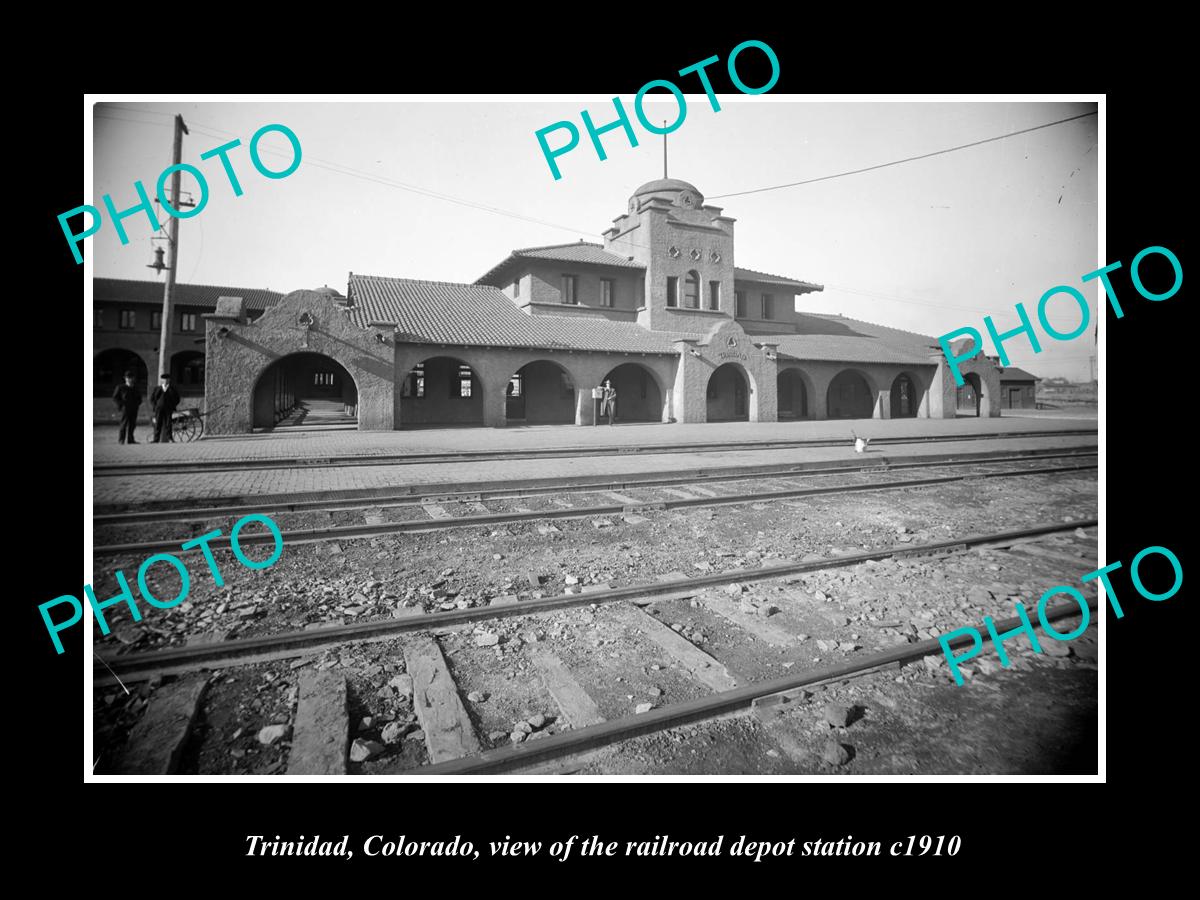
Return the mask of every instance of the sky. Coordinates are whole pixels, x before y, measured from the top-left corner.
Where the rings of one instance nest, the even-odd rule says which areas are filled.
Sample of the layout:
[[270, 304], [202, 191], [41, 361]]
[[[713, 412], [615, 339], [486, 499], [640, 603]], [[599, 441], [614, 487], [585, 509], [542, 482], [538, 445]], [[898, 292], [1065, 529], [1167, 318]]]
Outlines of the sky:
[[[181, 114], [188, 126], [181, 158], [204, 172], [210, 189], [206, 208], [180, 223], [179, 282], [286, 291], [330, 285], [345, 293], [348, 273], [470, 283], [518, 248], [587, 240], [597, 243], [639, 185], [662, 176], [662, 138], [642, 129], [632, 111], [633, 97], [622, 97], [640, 145], [632, 148], [621, 128], [602, 135], [608, 159], [598, 159], [579, 116], [587, 108], [597, 127], [616, 118], [610, 96], [548, 101], [407, 98], [407, 102], [102, 102], [94, 107], [94, 196], [83, 201], [100, 207], [107, 192], [119, 211], [137, 204], [134, 182], [140, 179], [152, 196], [159, 173], [171, 163], [173, 115]], [[741, 196], [724, 195], [826, 176], [941, 150], [1096, 110], [1095, 103], [1029, 102], [802, 102], [796, 97], [719, 95], [720, 112], [702, 95], [687, 95], [687, 117], [668, 138], [669, 176], [688, 181], [735, 222], [735, 264], [825, 285], [824, 291], [798, 297], [800, 311], [839, 314], [937, 337], [968, 324], [982, 331], [985, 314], [1004, 332], [1019, 324], [1014, 305], [1021, 301], [1035, 322], [1039, 297], [1056, 285], [1074, 285], [1088, 298], [1094, 324], [1099, 283], [1080, 284], [1081, 276], [1111, 261], [1097, 258], [1097, 116], [1091, 116], [1011, 138], [878, 170]], [[164, 281], [151, 269], [155, 232], [141, 213], [123, 220], [130, 242], [123, 247], [108, 219], [86, 245], [96, 276]], [[1063, 343], [1041, 336], [1043, 351], [1035, 355], [1023, 335], [1006, 343], [1011, 363], [1039, 376], [1091, 380], [1092, 327], [1081, 337]], [[249, 157], [249, 139], [261, 126], [277, 123], [290, 127], [303, 147], [301, 165], [287, 178], [269, 179], [257, 173]], [[534, 132], [564, 119], [581, 130], [580, 145], [557, 159], [563, 177], [554, 180]], [[243, 143], [229, 154], [245, 194], [236, 198], [217, 158], [201, 162], [200, 155], [236, 137]], [[288, 140], [269, 132], [260, 143], [263, 165], [280, 171], [292, 160]], [[1081, 319], [1077, 305], [1061, 295], [1048, 305], [1050, 323], [1059, 331], [1073, 331]], [[678, 106], [672, 101], [645, 105], [649, 121], [675, 120]], [[182, 188], [198, 198], [198, 184], [185, 173]], [[547, 136], [556, 148], [564, 132]]]

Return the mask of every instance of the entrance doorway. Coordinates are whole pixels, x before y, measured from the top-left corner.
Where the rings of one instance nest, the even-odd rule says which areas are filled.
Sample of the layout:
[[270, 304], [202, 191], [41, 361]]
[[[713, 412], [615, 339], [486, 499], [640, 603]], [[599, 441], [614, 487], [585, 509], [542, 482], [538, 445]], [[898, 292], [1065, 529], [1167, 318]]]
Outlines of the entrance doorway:
[[890, 393], [890, 408], [891, 418], [900, 418], [917, 417], [919, 404], [919, 398], [915, 384], [912, 378], [906, 374], [900, 374], [893, 382]]
[[874, 394], [865, 377], [857, 371], [845, 370], [837, 375], [830, 384], [827, 396], [828, 419], [849, 419], [872, 418], [874, 413]]
[[807, 418], [809, 414], [807, 388], [804, 379], [796, 369], [789, 369], [779, 373], [777, 377], [777, 393], [778, 417], [782, 420]]
[[743, 368], [735, 363], [727, 363], [717, 368], [709, 378], [707, 389], [707, 422], [730, 421], [748, 421], [748, 399], [749, 389], [747, 377]]
[[631, 422], [663, 422], [663, 404], [661, 392], [654, 376], [649, 370], [637, 363], [626, 363], [616, 367], [601, 379], [600, 385], [609, 380], [617, 393], [616, 410], [618, 423]]
[[253, 394], [253, 424], [255, 428], [334, 426], [352, 426], [357, 424], [357, 387], [350, 373], [333, 358], [318, 353], [302, 352], [280, 358], [267, 367], [259, 378]]
[[506, 418], [509, 422], [531, 424], [574, 424], [576, 403], [575, 386], [568, 372], [556, 363], [540, 359], [521, 367], [510, 379], [506, 389]]
[[981, 416], [982, 395], [982, 386], [980, 378], [976, 373], [965, 373], [964, 378], [964, 385], [957, 387], [957, 412], [959, 416], [977, 417]]

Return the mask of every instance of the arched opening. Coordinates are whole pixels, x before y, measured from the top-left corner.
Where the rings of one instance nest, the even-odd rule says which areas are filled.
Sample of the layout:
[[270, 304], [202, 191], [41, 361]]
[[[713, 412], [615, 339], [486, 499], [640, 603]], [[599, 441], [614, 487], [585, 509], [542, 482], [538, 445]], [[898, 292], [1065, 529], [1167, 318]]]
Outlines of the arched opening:
[[749, 417], [749, 384], [744, 368], [734, 363], [727, 363], [714, 370], [709, 379], [707, 389], [707, 422], [727, 421], [747, 421]]
[[808, 418], [809, 412], [808, 389], [804, 378], [798, 370], [793, 368], [779, 372], [777, 378], [777, 399], [778, 419], [783, 420]]
[[318, 353], [303, 352], [285, 356], [272, 362], [260, 376], [253, 392], [253, 428], [268, 428], [288, 426], [344, 426], [357, 424], [358, 391], [352, 376], [340, 363], [330, 357]]
[[449, 357], [433, 357], [416, 364], [409, 372], [401, 385], [400, 410], [400, 428], [430, 426], [483, 425], [484, 413], [482, 382], [472, 368], [460, 359]]
[[171, 373], [178, 392], [184, 397], [193, 396], [202, 396], [204, 392], [205, 364], [205, 354], [198, 351], [182, 351], [173, 355], [171, 359]]
[[907, 373], [902, 373], [893, 381], [890, 392], [890, 418], [902, 418], [917, 417], [921, 400], [921, 396], [915, 379]]
[[854, 370], [844, 370], [835, 377], [830, 384], [827, 396], [828, 419], [856, 419], [873, 417], [875, 402], [874, 392], [863, 374]]
[[606, 381], [610, 381], [617, 394], [616, 410], [618, 422], [661, 422], [663, 418], [663, 402], [662, 395], [654, 375], [642, 365], [635, 363], [625, 363], [611, 370], [601, 381], [601, 386]]
[[964, 384], [957, 387], [956, 401], [957, 405], [957, 416], [980, 417], [982, 409], [984, 391], [980, 376], [972, 371], [964, 374]]
[[124, 376], [127, 371], [133, 371], [137, 388], [145, 401], [150, 389], [147, 366], [139, 355], [126, 349], [115, 348], [102, 351], [94, 357], [94, 396], [99, 397], [104, 396], [111, 397], [117, 386], [124, 383]]
[[575, 386], [569, 372], [554, 362], [540, 360], [525, 365], [512, 375], [506, 388], [506, 418], [508, 422], [532, 424], [574, 424], [576, 405]]

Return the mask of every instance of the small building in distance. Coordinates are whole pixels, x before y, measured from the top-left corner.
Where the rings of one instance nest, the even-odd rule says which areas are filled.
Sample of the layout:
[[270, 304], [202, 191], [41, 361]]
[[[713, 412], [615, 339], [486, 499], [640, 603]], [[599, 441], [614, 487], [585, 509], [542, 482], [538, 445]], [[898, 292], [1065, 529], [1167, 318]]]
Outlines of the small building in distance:
[[1039, 379], [1030, 373], [1018, 367], [1011, 366], [1000, 368], [1001, 409], [1029, 409], [1036, 408], [1036, 385]]

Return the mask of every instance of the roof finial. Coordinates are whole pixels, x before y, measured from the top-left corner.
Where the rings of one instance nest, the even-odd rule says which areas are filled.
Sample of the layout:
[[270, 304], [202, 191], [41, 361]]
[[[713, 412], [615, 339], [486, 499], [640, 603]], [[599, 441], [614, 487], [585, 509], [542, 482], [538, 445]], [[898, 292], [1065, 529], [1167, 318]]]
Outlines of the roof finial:
[[[664, 180], [668, 178], [667, 169], [667, 134], [664, 130], [663, 137], [663, 156], [664, 172], [663, 176]], [[665, 130], [667, 124], [666, 120], [664, 120], [663, 125]]]

